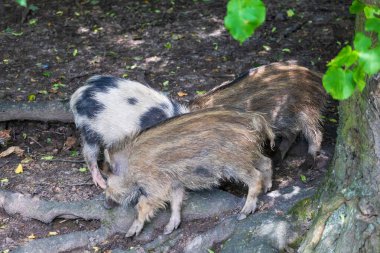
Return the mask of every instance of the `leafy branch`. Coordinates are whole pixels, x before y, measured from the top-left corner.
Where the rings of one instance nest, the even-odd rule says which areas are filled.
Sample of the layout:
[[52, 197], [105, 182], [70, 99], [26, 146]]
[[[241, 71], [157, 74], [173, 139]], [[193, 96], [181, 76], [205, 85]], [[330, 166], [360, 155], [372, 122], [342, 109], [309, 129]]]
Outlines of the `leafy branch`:
[[254, 33], [255, 29], [264, 23], [266, 15], [266, 8], [261, 0], [230, 0], [227, 5], [227, 14], [224, 20], [226, 28], [228, 29], [233, 38], [237, 40], [241, 43], [247, 39]]
[[[370, 37], [360, 32], [356, 33], [353, 44], [354, 48], [348, 45], [341, 49], [337, 56], [327, 64], [328, 68], [327, 72], [323, 75], [323, 85], [326, 91], [335, 99], [341, 100], [349, 98], [357, 88], [361, 92], [366, 84], [366, 76], [370, 77], [380, 71], [380, 45], [378, 41], [380, 41], [380, 9], [374, 6], [364, 4], [359, 0], [354, 0], [350, 8], [350, 13], [357, 14], [364, 12], [366, 20], [365, 23], [365, 31], [370, 32], [377, 33], [377, 39], [374, 44]], [[224, 20], [225, 26], [233, 37], [241, 43], [248, 39], [261, 24], [265, 21], [266, 11], [265, 6], [261, 0], [229, 0], [227, 7], [227, 14]]]
[[380, 18], [376, 17], [380, 15], [380, 9], [374, 6], [366, 5], [358, 0], [354, 0], [350, 8], [350, 13], [357, 14], [364, 12], [366, 20], [365, 21], [365, 31], [377, 33], [378, 40], [373, 44], [371, 38], [363, 33], [359, 32], [355, 34], [353, 45], [354, 45], [354, 50], [349, 44], [341, 50], [337, 56], [328, 63], [328, 69], [323, 78], [323, 85], [327, 92], [331, 94], [333, 98], [341, 100], [349, 98], [354, 92], [356, 88], [360, 91], [362, 91], [366, 84], [365, 78], [373, 75], [380, 71], [380, 45], [378, 41], [380, 38]]

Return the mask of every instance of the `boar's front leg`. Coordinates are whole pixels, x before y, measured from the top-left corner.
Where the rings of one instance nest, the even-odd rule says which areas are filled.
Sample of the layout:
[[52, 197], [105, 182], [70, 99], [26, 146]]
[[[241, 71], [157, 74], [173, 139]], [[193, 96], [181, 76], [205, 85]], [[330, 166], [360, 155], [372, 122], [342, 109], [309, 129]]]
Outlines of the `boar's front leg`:
[[91, 144], [91, 145], [84, 141], [83, 146], [83, 154], [87, 164], [91, 172], [93, 181], [96, 185], [104, 189], [106, 188], [106, 183], [101, 174], [99, 170], [97, 162], [97, 158], [99, 153], [99, 146], [96, 144]]
[[171, 203], [170, 201], [171, 209], [171, 215], [169, 223], [165, 226], [164, 233], [165, 234], [169, 234], [175, 229], [177, 229], [181, 221], [181, 207], [184, 197], [184, 193], [185, 195], [184, 189], [180, 186], [174, 186], [172, 191], [171, 194]]
[[298, 134], [288, 132], [290, 133], [283, 134], [282, 137], [279, 147], [274, 157], [274, 162], [275, 166], [280, 166], [285, 157], [291, 146], [295, 141], [296, 138]]
[[263, 176], [261, 176], [259, 171], [256, 172], [258, 173], [252, 173], [252, 177], [248, 183], [245, 179], [244, 181], [248, 186], [249, 188], [247, 198], [245, 204], [239, 214], [237, 218], [238, 220], [242, 220], [246, 218], [249, 214], [254, 212], [256, 210], [257, 202], [257, 198], [262, 189], [262, 184]]
[[140, 197], [136, 206], [137, 212], [137, 217], [132, 224], [128, 231], [126, 235], [126, 237], [131, 237], [140, 233], [144, 225], [145, 221], [148, 221], [154, 214], [156, 210], [160, 207], [160, 203], [157, 201], [152, 200], [145, 196], [140, 196]]

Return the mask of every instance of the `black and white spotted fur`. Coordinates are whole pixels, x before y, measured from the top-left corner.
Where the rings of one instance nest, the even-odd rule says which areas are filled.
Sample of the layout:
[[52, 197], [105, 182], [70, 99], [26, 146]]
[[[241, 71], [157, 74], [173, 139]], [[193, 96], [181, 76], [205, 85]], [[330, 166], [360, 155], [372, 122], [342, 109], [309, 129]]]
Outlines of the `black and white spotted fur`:
[[81, 134], [83, 143], [83, 154], [92, 174], [94, 183], [105, 189], [105, 182], [100, 174], [97, 162], [100, 147], [106, 148], [131, 136], [143, 130], [153, 126], [163, 121], [168, 118], [189, 112], [188, 108], [170, 99], [164, 94], [142, 84], [137, 82], [120, 78], [109, 76], [94, 76], [87, 80], [85, 85], [81, 87], [71, 96], [70, 107], [74, 115], [75, 123]]

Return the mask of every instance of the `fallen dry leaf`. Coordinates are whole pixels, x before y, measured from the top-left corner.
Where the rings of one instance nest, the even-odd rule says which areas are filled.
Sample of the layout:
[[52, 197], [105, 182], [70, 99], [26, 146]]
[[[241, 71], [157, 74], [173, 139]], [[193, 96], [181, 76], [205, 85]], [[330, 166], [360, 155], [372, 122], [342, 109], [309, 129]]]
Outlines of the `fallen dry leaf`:
[[33, 159], [31, 157], [27, 157], [23, 159], [20, 163], [25, 164], [27, 164], [33, 161]]
[[13, 153], [14, 153], [18, 156], [22, 156], [24, 152], [25, 151], [20, 148], [21, 147], [16, 146], [12, 146], [10, 147], [6, 150], [0, 153], [0, 158], [2, 158], [8, 156]]
[[35, 239], [37, 237], [33, 234], [30, 235], [26, 238], [31, 239]]
[[52, 231], [53, 232], [49, 232], [48, 235], [49, 236], [54, 236], [58, 234], [58, 232]]
[[2, 145], [6, 145], [7, 141], [11, 138], [10, 134], [11, 130], [1, 130], [0, 133], [0, 144]]
[[180, 91], [176, 94], [180, 97], [187, 96], [188, 94], [186, 92]]
[[0, 133], [0, 138], [8, 140], [11, 138], [10, 134], [11, 130], [9, 129], [7, 130], [6, 128], [5, 130], [1, 130]]
[[21, 163], [20, 163], [15, 170], [15, 173], [18, 174], [23, 173], [23, 167]]
[[63, 150], [68, 150], [72, 148], [75, 144], [77, 140], [75, 137], [68, 137], [65, 142], [64, 145]]

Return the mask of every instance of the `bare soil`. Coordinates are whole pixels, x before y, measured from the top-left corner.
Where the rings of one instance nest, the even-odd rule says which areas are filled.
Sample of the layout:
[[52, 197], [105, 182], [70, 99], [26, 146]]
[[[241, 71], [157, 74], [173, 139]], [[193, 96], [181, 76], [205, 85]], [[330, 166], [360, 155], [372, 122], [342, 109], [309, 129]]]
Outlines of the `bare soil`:
[[[241, 45], [232, 39], [223, 26], [227, 1], [210, 0], [198, 1], [173, 0], [169, 1], [123, 1], [119, 0], [101, 1], [41, 1], [28, 1], [37, 6], [38, 10], [29, 12], [23, 20], [23, 9], [11, 1], [2, 1], [5, 10], [0, 20], [0, 100], [36, 103], [49, 100], [66, 100], [90, 76], [96, 74], [108, 74], [133, 79], [154, 87], [185, 103], [196, 95], [233, 78], [240, 73], [250, 68], [278, 61], [295, 60], [312, 69], [323, 72], [326, 64], [339, 50], [341, 46], [351, 40], [354, 22], [354, 17], [347, 12], [351, 1], [312, 1], [308, 0], [290, 1], [266, 1], [268, 11], [266, 23], [255, 32], [254, 36]], [[20, 121], [0, 123], [0, 129], [11, 129], [11, 138], [0, 150], [4, 151], [8, 146], [18, 146], [26, 151], [22, 157], [12, 155], [0, 159], [0, 188], [33, 195], [45, 199], [61, 201], [73, 201], [99, 197], [102, 191], [93, 185], [88, 171], [82, 171], [85, 166], [80, 150], [80, 140], [74, 124], [46, 123]], [[275, 169], [274, 189], [280, 185], [302, 181], [311, 186], [319, 184], [325, 174], [328, 161], [333, 156], [338, 116], [335, 102], [331, 101], [324, 117], [324, 140], [318, 167], [311, 171], [300, 171], [297, 167], [304, 159], [305, 145], [301, 140], [291, 151], [282, 168]], [[74, 221], [58, 220], [48, 225], [34, 220], [25, 220], [20, 216], [10, 216], [0, 209], [0, 250], [12, 249], [28, 241], [28, 236], [33, 235], [37, 238], [47, 237], [50, 231], [60, 234], [74, 231], [95, 229], [100, 226], [97, 221]], [[99, 248], [104, 250], [131, 247], [131, 239], [125, 240], [123, 235], [116, 235]], [[243, 192], [240, 185], [228, 185], [224, 188], [239, 195]], [[204, 229], [201, 221], [191, 226], [183, 224], [191, 229]], [[24, 171], [16, 175], [15, 168], [22, 162]], [[69, 137], [74, 137], [75, 143], [64, 145]], [[290, 17], [286, 14], [289, 9], [294, 9], [295, 15]]]

